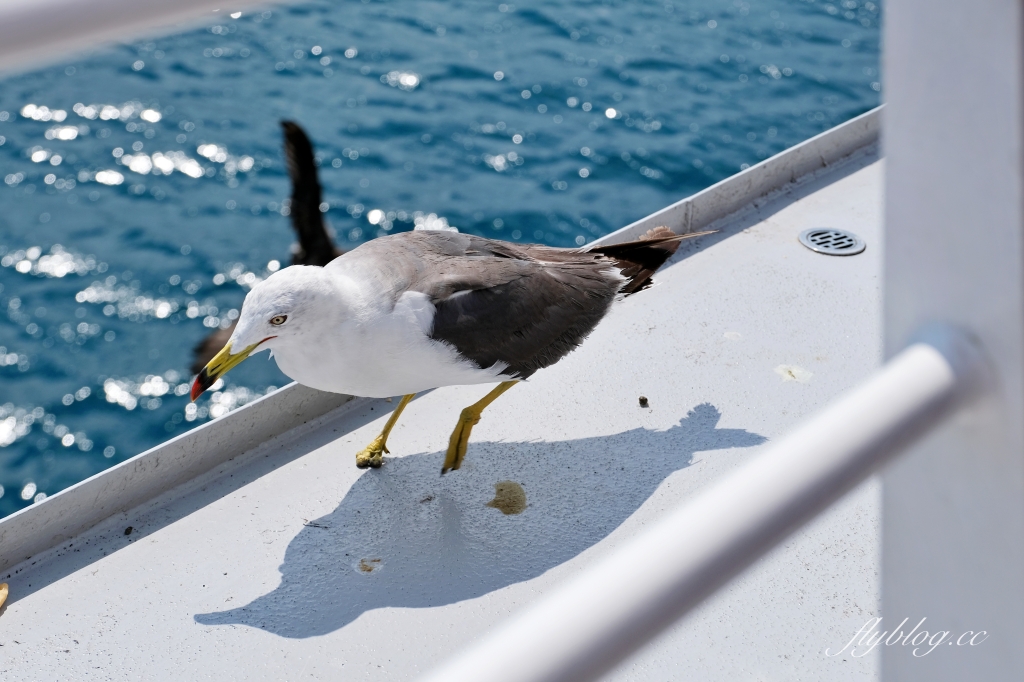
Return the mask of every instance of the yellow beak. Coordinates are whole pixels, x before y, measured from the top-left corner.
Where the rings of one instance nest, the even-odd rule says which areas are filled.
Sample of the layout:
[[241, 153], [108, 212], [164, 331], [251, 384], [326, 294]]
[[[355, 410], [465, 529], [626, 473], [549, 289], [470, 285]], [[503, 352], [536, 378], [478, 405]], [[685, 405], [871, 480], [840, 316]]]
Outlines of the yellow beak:
[[247, 347], [238, 353], [232, 353], [229, 342], [203, 369], [196, 377], [191, 390], [191, 400], [195, 401], [199, 396], [212, 386], [217, 380], [231, 369], [246, 359], [263, 341], [261, 341]]

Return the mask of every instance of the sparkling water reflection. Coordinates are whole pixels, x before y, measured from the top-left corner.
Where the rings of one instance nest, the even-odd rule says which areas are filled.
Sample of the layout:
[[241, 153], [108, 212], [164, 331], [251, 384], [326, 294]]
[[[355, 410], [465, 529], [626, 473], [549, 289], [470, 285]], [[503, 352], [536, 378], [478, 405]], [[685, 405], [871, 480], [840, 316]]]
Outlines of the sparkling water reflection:
[[252, 360], [192, 406], [187, 400], [191, 348], [211, 330], [231, 324], [247, 289], [289, 261], [289, 191], [278, 122], [285, 117], [303, 124], [316, 145], [324, 199], [321, 208], [344, 249], [379, 235], [413, 229], [455, 229], [505, 239], [579, 246], [878, 104], [878, 4], [856, 0], [592, 2], [509, 4], [413, 1], [338, 3], [324, 1], [224, 16], [185, 33], [115, 47], [40, 71], [6, 78], [0, 91], [0, 272], [0, 417], [0, 514], [6, 514], [264, 394], [287, 381], [270, 362]]

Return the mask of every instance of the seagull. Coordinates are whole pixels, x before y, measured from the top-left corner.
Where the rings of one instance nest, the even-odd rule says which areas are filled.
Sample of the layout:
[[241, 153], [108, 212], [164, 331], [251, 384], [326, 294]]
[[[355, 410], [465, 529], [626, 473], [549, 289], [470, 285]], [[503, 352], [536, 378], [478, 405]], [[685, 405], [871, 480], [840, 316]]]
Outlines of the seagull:
[[[302, 128], [292, 121], [282, 121], [285, 157], [292, 186], [292, 192], [289, 210], [292, 226], [298, 239], [292, 248], [291, 265], [324, 266], [343, 252], [334, 245], [326, 228], [321, 210], [322, 198], [312, 143]], [[225, 329], [218, 329], [203, 339], [195, 348], [191, 372], [196, 375], [229, 340], [235, 327], [235, 323]]]
[[677, 250], [680, 241], [710, 233], [676, 234], [666, 227], [656, 227], [634, 242], [575, 249], [513, 243], [446, 231], [409, 231], [370, 240], [322, 267], [290, 266], [270, 276], [247, 293], [237, 325], [223, 349], [197, 375], [190, 394], [193, 401], [228, 371], [254, 353], [268, 349], [283, 373], [301, 384], [324, 391], [370, 397], [403, 396], [379, 435], [355, 456], [357, 468], [381, 467], [389, 434], [406, 406], [420, 392], [441, 386], [498, 383], [483, 399], [463, 409], [450, 439], [441, 474], [461, 468], [473, 426], [479, 422], [483, 410], [512, 386], [554, 363], [581, 344], [618, 299], [650, 287], [653, 273]]

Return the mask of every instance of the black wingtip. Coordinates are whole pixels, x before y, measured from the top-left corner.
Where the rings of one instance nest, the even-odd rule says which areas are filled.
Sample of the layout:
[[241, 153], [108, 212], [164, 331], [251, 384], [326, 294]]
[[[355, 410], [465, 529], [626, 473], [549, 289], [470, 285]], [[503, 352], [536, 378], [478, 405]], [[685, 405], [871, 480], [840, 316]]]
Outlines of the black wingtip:
[[627, 278], [627, 282], [621, 291], [625, 296], [648, 288], [652, 282], [652, 276], [678, 249], [680, 242], [713, 233], [718, 230], [713, 230], [683, 234], [676, 234], [666, 226], [660, 226], [651, 229], [639, 239], [633, 241], [609, 245], [594, 246], [587, 251], [601, 254], [615, 260], [621, 274]]
[[320, 208], [322, 195], [312, 142], [302, 127], [292, 121], [282, 119], [281, 124], [284, 135], [284, 151], [292, 187], [290, 214], [292, 225], [298, 238], [299, 250], [292, 259], [292, 264], [324, 266], [340, 254], [328, 234]]

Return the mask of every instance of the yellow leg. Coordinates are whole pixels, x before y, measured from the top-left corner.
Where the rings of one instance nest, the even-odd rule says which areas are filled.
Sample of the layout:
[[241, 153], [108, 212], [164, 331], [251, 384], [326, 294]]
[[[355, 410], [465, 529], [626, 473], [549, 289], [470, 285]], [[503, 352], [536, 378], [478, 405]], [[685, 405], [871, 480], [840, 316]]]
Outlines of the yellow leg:
[[383, 454], [389, 452], [386, 446], [386, 440], [406, 405], [414, 398], [415, 394], [409, 394], [402, 397], [399, 403], [386, 423], [380, 435], [375, 438], [368, 446], [356, 454], [356, 464], [358, 468], [379, 468], [383, 462]]
[[451, 435], [446, 457], [442, 469], [442, 475], [449, 471], [459, 469], [466, 453], [468, 442], [473, 426], [479, 422], [482, 410], [519, 381], [504, 381], [497, 386], [479, 401], [463, 410], [455, 429]]

